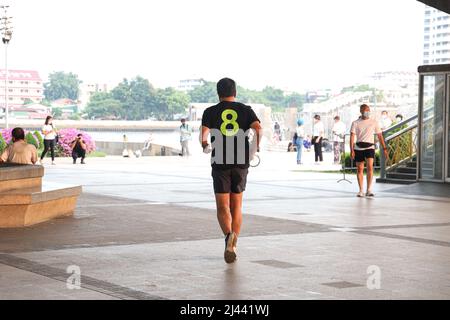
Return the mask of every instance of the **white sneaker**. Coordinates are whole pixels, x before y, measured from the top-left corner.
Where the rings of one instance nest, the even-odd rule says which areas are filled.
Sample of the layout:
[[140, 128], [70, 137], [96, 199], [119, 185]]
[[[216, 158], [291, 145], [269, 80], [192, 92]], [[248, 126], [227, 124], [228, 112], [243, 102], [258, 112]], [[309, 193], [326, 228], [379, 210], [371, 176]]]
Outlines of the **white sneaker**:
[[41, 159], [40, 158], [39, 163], [42, 167], [43, 163], [43, 160]]
[[358, 198], [362, 198], [366, 196], [365, 195], [363, 192], [359, 192], [357, 195]]
[[57, 164], [53, 161], [52, 160], [52, 165], [56, 165]]

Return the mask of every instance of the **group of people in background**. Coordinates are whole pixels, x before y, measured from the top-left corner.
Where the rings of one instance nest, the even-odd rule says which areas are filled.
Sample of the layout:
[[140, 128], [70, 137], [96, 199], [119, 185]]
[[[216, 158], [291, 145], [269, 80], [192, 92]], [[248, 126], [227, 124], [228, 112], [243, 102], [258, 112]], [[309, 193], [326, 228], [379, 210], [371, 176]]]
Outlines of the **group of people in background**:
[[[32, 165], [36, 164], [38, 158], [37, 155], [37, 150], [35, 146], [26, 142], [25, 139], [25, 129], [18, 127], [12, 130], [12, 142], [4, 151], [0, 157], [0, 163], [7, 163], [28, 165]], [[49, 115], [46, 119], [41, 131], [43, 138], [44, 147], [40, 157], [39, 163], [42, 165], [46, 154], [50, 151], [52, 161], [51, 164], [55, 166], [55, 149], [58, 142], [58, 134], [56, 129], [53, 124], [53, 118]], [[83, 139], [82, 134], [78, 134], [77, 136], [70, 144], [72, 151], [73, 164], [76, 164], [78, 158], [81, 158], [81, 164], [85, 164], [85, 160], [87, 147], [85, 142]]]
[[[309, 150], [313, 145], [315, 164], [323, 163], [323, 153], [325, 134], [325, 129], [322, 121], [320, 115], [315, 115], [313, 119], [312, 138], [310, 138], [310, 135], [306, 135], [304, 125], [304, 120], [301, 119], [297, 121], [297, 127], [292, 142], [289, 143], [288, 148], [288, 152], [297, 152], [297, 164], [301, 165], [303, 163], [302, 159], [303, 149]], [[347, 127], [341, 119], [339, 115], [334, 117], [334, 121], [332, 129], [333, 162], [337, 165], [342, 163], [342, 156], [345, 152], [345, 147], [347, 131]], [[394, 121], [389, 116], [388, 111], [384, 110], [382, 113], [379, 123], [380, 130], [383, 131], [403, 121], [403, 117], [401, 114], [397, 114]]]

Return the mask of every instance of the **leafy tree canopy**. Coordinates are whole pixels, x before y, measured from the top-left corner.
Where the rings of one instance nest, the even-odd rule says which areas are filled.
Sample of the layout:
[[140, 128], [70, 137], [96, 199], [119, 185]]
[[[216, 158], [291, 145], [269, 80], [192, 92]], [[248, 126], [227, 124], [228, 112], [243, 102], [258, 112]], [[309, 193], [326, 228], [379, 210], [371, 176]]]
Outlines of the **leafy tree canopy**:
[[59, 71], [60, 72], [54, 72], [49, 75], [49, 80], [44, 85], [44, 91], [45, 99], [50, 101], [54, 101], [63, 98], [67, 98], [73, 100], [77, 100], [79, 95], [79, 86], [81, 82], [76, 74]]

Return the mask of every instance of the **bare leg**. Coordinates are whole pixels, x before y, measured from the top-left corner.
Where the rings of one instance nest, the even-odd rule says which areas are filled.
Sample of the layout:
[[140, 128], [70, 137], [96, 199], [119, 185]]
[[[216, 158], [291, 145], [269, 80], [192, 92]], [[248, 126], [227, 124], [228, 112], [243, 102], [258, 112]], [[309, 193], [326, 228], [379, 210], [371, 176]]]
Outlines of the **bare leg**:
[[216, 198], [217, 216], [219, 223], [220, 226], [225, 236], [232, 232], [232, 218], [230, 208], [230, 194], [216, 194], [215, 196]]
[[357, 177], [359, 188], [359, 192], [363, 192], [364, 182], [364, 162], [358, 162], [356, 163], [357, 167]]
[[367, 192], [371, 191], [371, 189], [373, 178], [373, 167], [374, 159], [370, 158], [369, 157], [366, 161], [367, 163]]
[[236, 233], [239, 236], [241, 230], [242, 220], [242, 205], [243, 193], [238, 194], [234, 194], [232, 193], [230, 197], [232, 222], [232, 231]]

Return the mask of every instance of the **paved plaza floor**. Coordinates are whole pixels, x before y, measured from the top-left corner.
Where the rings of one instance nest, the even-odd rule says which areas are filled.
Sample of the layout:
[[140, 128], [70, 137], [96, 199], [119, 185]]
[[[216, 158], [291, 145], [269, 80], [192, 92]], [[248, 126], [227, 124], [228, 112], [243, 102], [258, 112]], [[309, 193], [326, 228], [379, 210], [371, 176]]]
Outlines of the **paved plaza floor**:
[[[117, 157], [87, 159], [87, 165], [71, 165], [71, 159], [59, 159], [56, 166], [46, 165], [45, 182], [83, 185], [83, 192], [73, 217], [55, 220], [25, 229], [0, 230], [0, 299], [450, 299], [450, 186], [428, 184], [404, 185], [375, 184], [376, 199], [356, 199], [356, 176], [347, 176], [352, 183], [336, 183], [343, 175], [336, 173], [321, 173], [313, 171], [328, 170], [329, 166], [316, 166], [308, 164], [303, 168], [295, 166], [295, 154], [281, 153], [265, 153], [259, 167], [251, 169], [245, 198], [243, 231], [238, 243], [238, 262], [227, 266], [223, 260], [224, 241], [217, 223], [208, 156], [200, 155], [187, 159], [178, 157], [159, 157], [132, 159]], [[66, 280], [72, 276], [70, 266], [78, 268], [81, 273], [81, 289], [69, 289]]]

